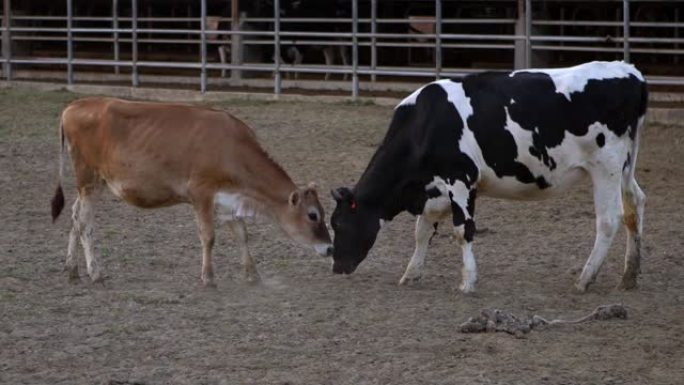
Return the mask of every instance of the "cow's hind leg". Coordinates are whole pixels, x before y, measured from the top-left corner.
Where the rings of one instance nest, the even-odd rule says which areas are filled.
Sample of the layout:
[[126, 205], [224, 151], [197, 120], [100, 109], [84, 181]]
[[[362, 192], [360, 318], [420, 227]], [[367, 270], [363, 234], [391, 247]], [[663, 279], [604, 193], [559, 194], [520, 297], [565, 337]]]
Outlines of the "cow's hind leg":
[[576, 284], [576, 288], [583, 293], [590, 284], [594, 282], [600, 268], [604, 261], [620, 223], [622, 219], [623, 211], [621, 196], [621, 173], [612, 173], [607, 170], [594, 170], [591, 174], [594, 190], [594, 200], [596, 215], [596, 239], [591, 253]]
[[402, 285], [407, 283], [419, 281], [422, 275], [422, 271], [425, 257], [431, 235], [433, 235], [434, 227], [438, 222], [429, 220], [425, 215], [421, 215], [417, 218], [415, 230], [415, 249], [404, 274], [398, 283]]
[[78, 202], [80, 203], [78, 210], [78, 232], [85, 255], [87, 270], [92, 282], [101, 282], [103, 278], [99, 260], [94, 249], [94, 207], [96, 191], [90, 188], [82, 188], [79, 192]]
[[69, 281], [72, 283], [76, 283], [80, 281], [78, 269], [78, 263], [76, 257], [76, 249], [80, 233], [79, 215], [80, 203], [79, 198], [76, 198], [72, 207], [72, 227], [70, 231], [68, 245], [67, 254], [65, 264], [65, 269], [68, 273]]
[[642, 226], [645, 202], [645, 195], [634, 178], [631, 176], [624, 180], [622, 188], [622, 198], [624, 209], [624, 215], [623, 219], [627, 233], [627, 242], [625, 258], [625, 265], [622, 280], [619, 287], [626, 290], [635, 288], [637, 285], [637, 277], [640, 272], [641, 248]]
[[194, 205], [197, 219], [199, 235], [202, 248], [202, 267], [201, 278], [204, 285], [208, 287], [215, 287], [212, 259], [212, 249], [215, 241], [214, 220], [214, 204], [212, 199], [201, 199]]
[[260, 277], [258, 273], [254, 262], [248, 250], [248, 236], [246, 226], [244, 221], [240, 219], [238, 219], [227, 222], [238, 243], [240, 250], [242, 263], [243, 265], [245, 279], [249, 282], [255, 283], [260, 281]]

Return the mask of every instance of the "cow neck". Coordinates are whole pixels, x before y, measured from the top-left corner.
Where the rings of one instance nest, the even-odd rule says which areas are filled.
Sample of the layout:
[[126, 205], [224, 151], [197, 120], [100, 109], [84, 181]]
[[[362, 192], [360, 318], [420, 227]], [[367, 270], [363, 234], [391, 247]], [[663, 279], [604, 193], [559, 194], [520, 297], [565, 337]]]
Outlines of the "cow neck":
[[255, 153], [245, 159], [251, 159], [249, 166], [244, 168], [244, 173], [241, 177], [241, 189], [244, 194], [255, 200], [266, 208], [265, 214], [278, 214], [287, 208], [290, 194], [298, 188], [288, 175], [264, 150], [257, 146], [253, 150]]
[[405, 144], [406, 140], [402, 140], [401, 135], [397, 135], [391, 130], [371, 160], [354, 189], [354, 195], [360, 204], [373, 210], [383, 219], [390, 220], [406, 209], [403, 199], [406, 173], [411, 158], [410, 149]]

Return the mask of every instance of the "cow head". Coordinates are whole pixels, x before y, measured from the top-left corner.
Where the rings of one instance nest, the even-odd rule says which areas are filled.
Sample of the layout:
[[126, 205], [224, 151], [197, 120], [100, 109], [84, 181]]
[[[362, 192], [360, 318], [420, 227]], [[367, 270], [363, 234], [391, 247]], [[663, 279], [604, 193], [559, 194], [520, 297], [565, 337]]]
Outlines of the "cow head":
[[325, 221], [325, 213], [319, 201], [315, 184], [311, 183], [306, 188], [293, 191], [289, 196], [288, 201], [288, 206], [281, 221], [282, 226], [285, 231], [291, 238], [300, 243], [311, 246], [315, 249], [318, 254], [329, 257], [332, 253], [332, 242]]
[[373, 245], [380, 227], [380, 217], [377, 212], [357, 201], [352, 191], [345, 187], [330, 191], [337, 204], [331, 218], [331, 222], [334, 233], [333, 272], [337, 274], [351, 274], [365, 258]]

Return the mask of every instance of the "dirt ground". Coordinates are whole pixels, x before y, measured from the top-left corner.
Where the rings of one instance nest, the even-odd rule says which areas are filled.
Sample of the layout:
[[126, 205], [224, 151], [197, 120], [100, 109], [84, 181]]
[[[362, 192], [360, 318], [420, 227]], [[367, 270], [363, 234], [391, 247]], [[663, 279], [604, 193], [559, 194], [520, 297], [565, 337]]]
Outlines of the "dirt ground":
[[[475, 250], [480, 274], [476, 294], [464, 295], [458, 291], [461, 262], [459, 249], [443, 230], [430, 246], [423, 282], [407, 287], [396, 285], [413, 250], [413, 217], [404, 213], [383, 229], [368, 259], [350, 276], [332, 276], [329, 260], [291, 243], [265, 218], [249, 225], [251, 248], [264, 282], [255, 286], [242, 281], [238, 252], [227, 230], [218, 232], [215, 261], [217, 290], [203, 289], [200, 284], [200, 251], [193, 215], [188, 205], [150, 211], [132, 208], [105, 192], [97, 209], [96, 244], [108, 278], [103, 286], [87, 282], [71, 286], [62, 270], [70, 225], [70, 203], [76, 197], [69, 168], [66, 186], [67, 208], [55, 225], [50, 222], [49, 202], [55, 186], [58, 162], [58, 115], [74, 94], [0, 89], [0, 384], [497, 384], [684, 384], [684, 127], [648, 126], [643, 137], [636, 176], [647, 194], [643, 270], [637, 291], [617, 291], [626, 239], [621, 230], [597, 280], [587, 294], [576, 294], [573, 284], [594, 243], [593, 205], [588, 181], [563, 197], [541, 202], [516, 202], [482, 199], [478, 202], [477, 224], [490, 230], [475, 239]], [[352, 184], [360, 174], [386, 130], [393, 109], [370, 105], [226, 101], [220, 105], [254, 127], [264, 146], [298, 183], [317, 181], [328, 215], [333, 203], [326, 191], [343, 184]], [[520, 339], [506, 334], [459, 334], [458, 325], [484, 308], [500, 308], [522, 315], [575, 318], [607, 303], [625, 303], [630, 318], [537, 330]], [[82, 276], [85, 272], [83, 257], [79, 256]]]

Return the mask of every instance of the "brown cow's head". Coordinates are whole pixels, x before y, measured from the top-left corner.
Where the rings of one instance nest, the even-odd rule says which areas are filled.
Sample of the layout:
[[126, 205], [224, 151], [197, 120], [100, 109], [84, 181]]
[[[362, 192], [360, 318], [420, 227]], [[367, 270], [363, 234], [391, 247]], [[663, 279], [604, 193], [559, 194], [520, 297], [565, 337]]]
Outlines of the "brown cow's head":
[[332, 242], [328, 230], [325, 223], [325, 215], [324, 210], [319, 201], [315, 184], [311, 183], [306, 188], [293, 191], [289, 196], [287, 208], [281, 219], [281, 224], [286, 233], [293, 239], [299, 243], [313, 247], [317, 253], [324, 256], [331, 256], [333, 251]]

